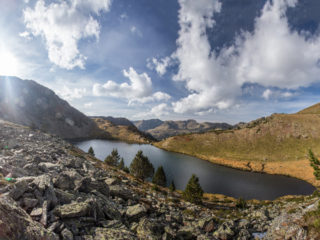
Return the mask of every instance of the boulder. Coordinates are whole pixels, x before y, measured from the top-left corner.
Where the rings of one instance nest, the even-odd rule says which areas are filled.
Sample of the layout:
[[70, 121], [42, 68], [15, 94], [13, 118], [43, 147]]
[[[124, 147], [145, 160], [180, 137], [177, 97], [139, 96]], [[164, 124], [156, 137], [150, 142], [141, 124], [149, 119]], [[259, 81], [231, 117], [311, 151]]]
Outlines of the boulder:
[[0, 199], [0, 239], [10, 239], [14, 240], [27, 239], [39, 240], [46, 239], [55, 240], [59, 240], [59, 238], [56, 234], [51, 232], [44, 228], [41, 224], [37, 222], [32, 220], [32, 219], [22, 208], [18, 206], [12, 198], [3, 196]]
[[112, 185], [109, 187], [110, 191], [110, 195], [114, 197], [119, 197], [126, 200], [131, 199], [133, 199], [133, 193], [128, 189], [123, 186], [119, 185]]
[[128, 207], [126, 214], [127, 218], [131, 221], [135, 221], [142, 217], [146, 215], [147, 211], [145, 207], [144, 206], [140, 204], [136, 204], [136, 205]]
[[82, 217], [86, 216], [89, 214], [92, 207], [89, 201], [84, 201], [86, 202], [74, 202], [60, 206], [56, 207], [53, 212], [56, 215], [63, 219], [65, 218], [69, 218]]

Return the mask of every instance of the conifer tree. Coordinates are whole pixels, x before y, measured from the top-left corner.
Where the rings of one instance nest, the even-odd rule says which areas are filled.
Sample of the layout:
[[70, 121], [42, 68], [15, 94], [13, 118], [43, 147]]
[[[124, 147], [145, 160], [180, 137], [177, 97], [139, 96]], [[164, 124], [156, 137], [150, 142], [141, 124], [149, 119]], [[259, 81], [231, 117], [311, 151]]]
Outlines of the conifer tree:
[[117, 149], [113, 149], [110, 155], [107, 156], [104, 161], [107, 164], [113, 166], [118, 166], [120, 159], [120, 154], [119, 156], [118, 151]]
[[153, 183], [163, 187], [167, 186], [166, 185], [166, 176], [164, 170], [162, 166], [159, 166], [157, 170], [153, 177], [152, 182]]
[[125, 159], [121, 158], [118, 168], [121, 170], [123, 170], [125, 166], [124, 164], [124, 160]]
[[193, 174], [188, 183], [183, 193], [183, 198], [187, 201], [197, 204], [201, 203], [203, 195], [203, 191], [199, 183], [199, 178], [194, 174]]
[[309, 157], [310, 165], [313, 167], [314, 171], [314, 175], [318, 181], [319, 179], [320, 181], [320, 162], [316, 156], [314, 154], [310, 148], [309, 151]]
[[152, 164], [149, 161], [148, 157], [144, 156], [142, 151], [140, 150], [139, 150], [130, 165], [130, 173], [136, 177], [141, 179], [143, 180], [149, 177], [153, 177], [152, 176], [154, 172], [154, 168]]
[[88, 155], [89, 154], [94, 157], [95, 155], [93, 148], [92, 149], [91, 145], [88, 151]]
[[169, 190], [173, 192], [174, 190], [175, 192], [176, 188], [173, 180], [172, 179], [170, 186], [169, 185]]

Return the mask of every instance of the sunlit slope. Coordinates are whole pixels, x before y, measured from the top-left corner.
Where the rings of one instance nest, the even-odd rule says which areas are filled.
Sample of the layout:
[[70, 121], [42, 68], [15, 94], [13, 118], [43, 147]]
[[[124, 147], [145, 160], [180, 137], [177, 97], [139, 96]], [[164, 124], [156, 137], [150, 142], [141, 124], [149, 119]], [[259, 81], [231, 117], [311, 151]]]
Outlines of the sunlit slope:
[[306, 159], [307, 149], [312, 148], [316, 153], [320, 153], [320, 115], [316, 114], [273, 114], [272, 116], [252, 122], [243, 128], [235, 130], [219, 131], [214, 131], [201, 134], [192, 134], [172, 137], [164, 140], [155, 145], [168, 150], [205, 157], [211, 157], [224, 158], [232, 160], [261, 161], [259, 162], [282, 161], [289, 161], [302, 159]]
[[128, 142], [141, 143], [149, 143], [153, 141], [153, 138], [144, 133], [140, 132], [134, 125], [130, 126], [124, 125], [117, 125], [108, 120], [104, 119], [100, 117], [96, 118], [94, 116], [93, 120], [95, 121], [99, 128], [106, 132], [107, 134], [111, 136], [112, 139], [124, 141]]

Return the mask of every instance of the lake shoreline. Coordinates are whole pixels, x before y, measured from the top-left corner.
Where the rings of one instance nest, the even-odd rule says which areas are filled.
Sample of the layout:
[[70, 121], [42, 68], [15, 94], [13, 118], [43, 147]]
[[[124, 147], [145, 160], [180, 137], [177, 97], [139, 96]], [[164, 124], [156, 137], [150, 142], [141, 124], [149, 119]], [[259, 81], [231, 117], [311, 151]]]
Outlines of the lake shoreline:
[[[215, 157], [211, 157], [199, 154], [191, 154], [186, 152], [169, 149], [160, 146], [154, 143], [150, 145], [166, 151], [171, 152], [182, 154], [189, 156], [195, 157], [208, 162], [222, 166], [228, 167], [234, 169], [250, 172], [260, 173], [263, 174], [276, 175], [294, 178], [305, 181], [310, 184], [316, 188], [320, 188], [320, 180], [316, 180], [313, 174], [313, 170], [309, 163], [309, 160], [299, 160], [271, 162], [260, 162], [237, 160], [231, 160], [220, 158]], [[303, 167], [303, 172], [297, 171], [297, 167]], [[292, 167], [292, 162], [298, 163], [298, 166]], [[289, 171], [294, 170], [296, 171]]]

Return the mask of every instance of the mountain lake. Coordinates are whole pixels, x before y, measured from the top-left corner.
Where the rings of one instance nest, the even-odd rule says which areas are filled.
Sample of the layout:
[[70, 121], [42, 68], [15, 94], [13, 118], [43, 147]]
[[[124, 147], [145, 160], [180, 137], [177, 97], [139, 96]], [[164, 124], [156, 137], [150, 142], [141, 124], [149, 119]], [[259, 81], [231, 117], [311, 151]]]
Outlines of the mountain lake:
[[304, 181], [290, 177], [251, 172], [239, 170], [214, 164], [198, 158], [181, 154], [166, 151], [147, 144], [129, 144], [124, 142], [105, 140], [85, 140], [87, 141], [74, 142], [75, 145], [87, 153], [90, 146], [93, 147], [96, 157], [101, 160], [104, 160], [106, 156], [110, 154], [115, 147], [122, 158], [124, 158], [125, 165], [129, 167], [130, 164], [138, 150], [142, 150], [144, 155], [146, 155], [156, 170], [158, 166], [163, 166], [167, 179], [168, 186], [173, 180], [177, 189], [183, 190], [192, 174], [196, 174], [199, 178], [199, 180], [204, 192], [222, 194], [237, 198], [241, 197], [245, 199], [272, 200], [278, 197], [286, 195], [307, 195], [312, 193], [316, 189], [312, 185]]

